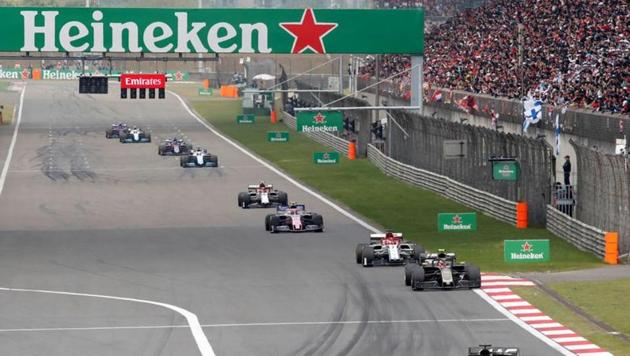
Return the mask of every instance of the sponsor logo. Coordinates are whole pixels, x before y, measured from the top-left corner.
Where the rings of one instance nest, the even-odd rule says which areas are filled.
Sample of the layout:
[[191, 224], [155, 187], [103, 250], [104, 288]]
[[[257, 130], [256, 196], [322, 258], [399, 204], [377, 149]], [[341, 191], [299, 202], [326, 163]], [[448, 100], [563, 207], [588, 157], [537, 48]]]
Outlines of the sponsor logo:
[[439, 213], [438, 216], [438, 231], [473, 231], [477, 229], [476, 213]]
[[513, 261], [522, 262], [544, 262], [549, 261], [550, 249], [549, 240], [506, 240], [504, 243], [504, 257], [507, 262]]

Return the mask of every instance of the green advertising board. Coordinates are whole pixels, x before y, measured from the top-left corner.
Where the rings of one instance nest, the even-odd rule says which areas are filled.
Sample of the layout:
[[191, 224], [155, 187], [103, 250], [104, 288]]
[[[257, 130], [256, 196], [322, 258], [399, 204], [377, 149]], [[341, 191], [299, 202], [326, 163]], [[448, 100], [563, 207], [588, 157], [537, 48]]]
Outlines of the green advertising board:
[[504, 240], [504, 258], [506, 262], [546, 262], [550, 261], [550, 245], [549, 240]]
[[244, 114], [242, 115], [238, 115], [236, 116], [236, 120], [237, 124], [250, 124], [255, 123], [255, 116], [250, 114]]
[[403, 10], [365, 9], [238, 9], [222, 8], [200, 9], [150, 8], [38, 8], [0, 7], [0, 52], [77, 52], [110, 53], [280, 53], [288, 54], [307, 53], [320, 53], [401, 54], [422, 55], [424, 47], [424, 12], [422, 8]]
[[438, 231], [442, 232], [453, 231], [477, 231], [477, 216], [474, 212], [472, 213], [439, 213], [437, 221], [438, 227]]
[[315, 152], [313, 155], [313, 162], [316, 164], [335, 164], [339, 163], [339, 153], [337, 152]]
[[496, 180], [517, 181], [520, 176], [520, 165], [518, 161], [492, 161], [492, 179]]
[[202, 96], [212, 96], [213, 94], [213, 89], [211, 88], [205, 89], [207, 88], [199, 88], [198, 90], [198, 94]]
[[288, 142], [289, 140], [289, 132], [285, 131], [271, 131], [267, 132], [267, 140], [270, 142]]
[[296, 114], [296, 121], [297, 123], [296, 128], [298, 132], [327, 132], [334, 133], [343, 131], [343, 114], [339, 111], [298, 111]]

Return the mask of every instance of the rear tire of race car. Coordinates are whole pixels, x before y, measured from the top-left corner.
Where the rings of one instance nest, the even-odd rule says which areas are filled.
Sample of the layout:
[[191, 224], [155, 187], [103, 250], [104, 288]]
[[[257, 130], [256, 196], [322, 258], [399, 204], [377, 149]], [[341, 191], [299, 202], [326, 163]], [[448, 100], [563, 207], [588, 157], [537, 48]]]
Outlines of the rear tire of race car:
[[265, 218], [265, 227], [266, 231], [271, 231], [271, 225], [270, 225], [272, 217], [275, 215], [271, 214], [268, 214]]
[[150, 144], [151, 140], [151, 135], [150, 133], [146, 133], [145, 136], [145, 137], [148, 143], [149, 142]]
[[422, 258], [422, 257], [426, 252], [425, 248], [421, 245], [417, 244], [413, 246], [413, 260], [416, 261], [421, 262]]
[[188, 157], [187, 156], [184, 156], [180, 157], [180, 166], [184, 168], [186, 167], [188, 161]]
[[362, 251], [362, 263], [363, 267], [371, 267], [373, 266], [374, 256], [374, 250], [371, 246], [366, 246]]
[[480, 288], [481, 286], [481, 280], [480, 269], [477, 267], [473, 265], [465, 265], [464, 272], [465, 270], [466, 278], [469, 282], [469, 288], [471, 289], [476, 288]]
[[418, 269], [422, 269], [420, 266], [414, 263], [410, 263], [410, 264], [405, 265], [404, 274], [404, 282], [406, 286], [410, 286], [411, 284], [411, 280], [413, 272]]
[[270, 219], [270, 230], [268, 230], [272, 233], [277, 233], [276, 227], [280, 224], [280, 219], [276, 216], [272, 216]]
[[106, 131], [105, 137], [109, 139], [112, 138], [112, 130], [110, 129]]
[[244, 209], [248, 208], [249, 204], [251, 203], [250, 200], [250, 195], [246, 192], [240, 192], [238, 196], [238, 206]]
[[423, 284], [425, 278], [424, 269], [422, 268], [417, 268], [412, 271], [411, 278], [411, 287], [413, 291], [418, 291], [423, 289], [422, 286], [422, 282]]
[[286, 192], [278, 192], [277, 198], [277, 202], [281, 205], [283, 206], [287, 206], [288, 204], [288, 196]]
[[314, 215], [312, 221], [312, 222], [314, 225], [318, 225], [320, 228], [314, 231], [319, 232], [323, 232], [324, 224], [323, 220], [323, 216], [319, 215]]
[[369, 245], [365, 243], [358, 243], [355, 249], [355, 255], [357, 265], [362, 263], [362, 252], [365, 247]]
[[158, 145], [158, 155], [159, 155], [163, 156], [164, 154], [164, 146], [160, 145], [159, 147]]

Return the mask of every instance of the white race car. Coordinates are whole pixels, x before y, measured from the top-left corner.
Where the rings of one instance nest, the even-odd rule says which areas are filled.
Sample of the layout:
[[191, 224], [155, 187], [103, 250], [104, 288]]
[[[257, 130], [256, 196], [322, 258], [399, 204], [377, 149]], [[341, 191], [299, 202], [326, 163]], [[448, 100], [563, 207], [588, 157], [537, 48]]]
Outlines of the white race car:
[[194, 167], [218, 167], [218, 157], [214, 155], [210, 154], [205, 150], [198, 148], [197, 150], [193, 151], [186, 155], [180, 156], [180, 163], [181, 167], [187, 168]]
[[402, 265], [410, 262], [417, 263], [425, 253], [425, 249], [420, 245], [404, 240], [402, 233], [398, 233], [386, 232], [388, 233], [370, 234], [370, 243], [361, 243], [356, 246], [355, 253], [356, 262], [366, 267], [370, 267], [376, 265]]

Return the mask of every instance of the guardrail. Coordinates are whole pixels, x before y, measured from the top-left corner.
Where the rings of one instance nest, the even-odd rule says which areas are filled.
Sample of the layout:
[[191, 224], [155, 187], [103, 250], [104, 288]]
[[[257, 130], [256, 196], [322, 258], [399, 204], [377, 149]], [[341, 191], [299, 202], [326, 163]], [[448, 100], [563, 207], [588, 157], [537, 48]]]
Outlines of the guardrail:
[[564, 239], [581, 250], [590, 252], [601, 258], [605, 256], [605, 232], [595, 227], [588, 225], [565, 214], [550, 205], [547, 205], [547, 223], [546, 228], [554, 234]]
[[[348, 154], [348, 149], [349, 141], [326, 132], [306, 132], [305, 135], [322, 144], [331, 147], [345, 156]], [[296, 130], [296, 118], [285, 112], [283, 112], [283, 122], [289, 127]]]
[[455, 201], [482, 212], [497, 219], [516, 226], [516, 202], [511, 201], [460, 183], [445, 176], [440, 175], [402, 163], [386, 156], [375, 147], [371, 143], [368, 147], [368, 159], [386, 174], [416, 186], [433, 191]]

